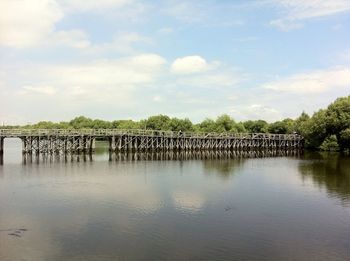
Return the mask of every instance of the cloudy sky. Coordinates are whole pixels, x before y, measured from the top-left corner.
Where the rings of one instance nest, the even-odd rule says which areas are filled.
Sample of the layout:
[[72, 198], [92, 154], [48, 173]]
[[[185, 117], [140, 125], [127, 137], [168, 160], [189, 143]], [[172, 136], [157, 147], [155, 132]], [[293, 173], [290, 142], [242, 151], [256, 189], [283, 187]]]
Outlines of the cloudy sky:
[[350, 95], [350, 0], [192, 0], [186, 1], [176, 0], [151, 1], [129, 0], [0, 0], [0, 123], [14, 124], [48, 120], [56, 121], [67, 120], [79, 115], [109, 120], [116, 119], [139, 119], [160, 113], [178, 117], [187, 117], [195, 122], [227, 112], [237, 120], [256, 119], [261, 118], [269, 121], [298, 116], [303, 110], [309, 113], [326, 106], [337, 97]]

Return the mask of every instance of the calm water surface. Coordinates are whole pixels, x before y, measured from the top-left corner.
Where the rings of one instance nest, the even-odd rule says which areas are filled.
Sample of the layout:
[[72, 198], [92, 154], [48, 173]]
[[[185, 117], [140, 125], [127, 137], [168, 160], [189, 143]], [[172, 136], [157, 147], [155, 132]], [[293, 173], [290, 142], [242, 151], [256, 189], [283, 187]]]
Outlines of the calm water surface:
[[337, 154], [305, 154], [300, 156], [253, 158], [166, 160], [108, 160], [108, 155], [102, 151], [93, 157], [93, 161], [51, 160], [23, 164], [18, 140], [6, 140], [5, 147], [4, 165], [0, 166], [0, 260], [153, 260], [350, 260], [350, 157]]

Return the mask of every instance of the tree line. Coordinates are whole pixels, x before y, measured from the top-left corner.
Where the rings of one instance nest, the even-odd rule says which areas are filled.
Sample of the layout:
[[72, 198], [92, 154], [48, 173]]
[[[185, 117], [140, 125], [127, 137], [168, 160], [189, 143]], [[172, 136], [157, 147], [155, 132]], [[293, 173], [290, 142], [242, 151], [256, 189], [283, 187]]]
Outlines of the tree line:
[[[108, 121], [97, 119], [93, 119], [82, 116], [77, 117], [67, 122], [62, 122], [56, 123], [49, 121], [43, 121], [30, 125], [20, 126], [21, 128], [48, 129], [80, 129], [84, 128], [99, 129], [142, 129], [172, 131], [193, 132], [216, 132], [220, 133], [224, 132], [233, 133], [261, 133], [284, 134], [298, 133], [305, 138], [305, 146], [310, 149], [335, 150], [350, 150], [350, 96], [338, 98], [325, 109], [321, 109], [310, 116], [304, 112], [296, 119], [289, 118], [271, 123], [261, 120], [251, 120], [240, 122], [236, 122], [233, 118], [226, 114], [221, 115], [214, 119], [206, 119], [199, 123], [192, 123], [188, 118], [182, 119], [165, 115], [156, 115], [139, 121], [127, 120], [120, 120]], [[9, 128], [15, 126], [5, 126]]]

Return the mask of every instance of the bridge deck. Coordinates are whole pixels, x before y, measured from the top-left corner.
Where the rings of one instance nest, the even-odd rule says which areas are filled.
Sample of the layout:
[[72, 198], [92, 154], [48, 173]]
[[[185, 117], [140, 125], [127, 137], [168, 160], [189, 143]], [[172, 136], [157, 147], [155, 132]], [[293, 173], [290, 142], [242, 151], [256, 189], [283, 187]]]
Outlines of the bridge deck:
[[161, 137], [176, 138], [177, 137], [186, 138], [218, 138], [225, 139], [229, 138], [248, 139], [273, 139], [290, 140], [303, 139], [299, 134], [280, 134], [258, 133], [231, 133], [227, 132], [223, 133], [214, 133], [192, 132], [185, 132], [163, 131], [151, 130], [133, 129], [129, 130], [115, 129], [0, 129], [0, 137], [9, 138], [19, 138], [28, 136], [37, 137], [57, 136], [61, 137], [72, 136], [85, 136], [100, 137], [123, 136], [121, 135], [136, 136]]

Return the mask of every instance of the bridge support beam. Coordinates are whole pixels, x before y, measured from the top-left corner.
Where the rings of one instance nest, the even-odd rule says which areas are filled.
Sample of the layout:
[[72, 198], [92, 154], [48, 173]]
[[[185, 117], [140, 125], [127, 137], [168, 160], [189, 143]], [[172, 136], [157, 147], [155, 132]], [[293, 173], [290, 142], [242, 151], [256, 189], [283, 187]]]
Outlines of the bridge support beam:
[[93, 152], [95, 148], [95, 137], [91, 136], [87, 136], [64, 136], [63, 137], [57, 136], [28, 136], [20, 137], [22, 141], [22, 153], [25, 154], [61, 154], [68, 154], [66, 153], [75, 154], [88, 154]]
[[25, 139], [21, 137], [20, 140], [21, 138], [22, 148], [22, 154], [25, 154], [26, 152], [26, 148], [27, 144], [26, 146], [26, 140]]
[[2, 137], [0, 137], [0, 165], [4, 164], [3, 163], [4, 146], [4, 138]]
[[114, 136], [110, 136], [109, 138], [108, 136], [109, 146], [109, 152], [115, 152], [116, 148], [116, 137]]
[[4, 138], [2, 137], [0, 137], [0, 154], [3, 154], [4, 146]]

